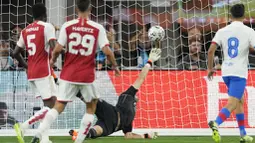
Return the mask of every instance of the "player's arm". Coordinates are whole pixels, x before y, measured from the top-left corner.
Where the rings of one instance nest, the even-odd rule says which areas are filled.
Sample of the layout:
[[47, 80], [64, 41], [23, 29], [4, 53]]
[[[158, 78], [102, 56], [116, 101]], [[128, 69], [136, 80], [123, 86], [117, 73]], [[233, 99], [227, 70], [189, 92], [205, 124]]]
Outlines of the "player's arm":
[[250, 42], [250, 46], [249, 50], [250, 54], [253, 54], [254, 56], [255, 52], [255, 32], [252, 28], [251, 30], [251, 33], [249, 34], [251, 34], [249, 38]]
[[156, 46], [153, 48], [152, 49], [150, 53], [148, 62], [147, 63], [142, 69], [142, 70], [139, 75], [139, 76], [134, 83], [133, 86], [135, 89], [139, 89], [140, 87], [143, 83], [152, 65], [152, 63], [156, 61], [160, 58], [161, 54], [161, 50], [162, 49], [158, 48], [159, 44], [154, 44], [158, 46]]
[[59, 37], [58, 42], [53, 50], [52, 55], [52, 57], [50, 61], [50, 65], [53, 66], [59, 56], [62, 52], [64, 48], [65, 43], [66, 45], [67, 40], [67, 36], [65, 26], [64, 24], [61, 28], [59, 35]]
[[210, 45], [210, 47], [208, 53], [208, 70], [211, 71], [213, 70], [214, 60], [214, 55], [217, 48], [217, 44], [213, 43]]
[[13, 52], [13, 57], [15, 57], [20, 64], [20, 65], [26, 69], [28, 68], [27, 64], [23, 57], [22, 58], [21, 52], [24, 50], [25, 46], [24, 40], [23, 38], [22, 31], [18, 42], [17, 43], [17, 44]]
[[120, 72], [115, 58], [114, 54], [110, 48], [109, 45], [110, 45], [108, 39], [107, 40], [107, 35], [105, 29], [102, 27], [101, 26], [99, 33], [98, 40], [98, 44], [103, 53], [107, 56], [107, 60], [111, 62], [112, 66], [112, 67], [115, 71], [115, 75], [119, 76], [120, 74]]
[[150, 134], [146, 133], [141, 135], [142, 134], [138, 134], [131, 132], [129, 132], [125, 134], [124, 137], [124, 138], [129, 139], [156, 139], [157, 137], [157, 133], [155, 133], [155, 132]]
[[210, 47], [208, 51], [208, 79], [211, 80], [212, 80], [214, 72], [215, 72], [213, 68], [214, 62], [214, 58], [215, 52], [218, 46], [221, 45], [220, 31], [218, 31], [215, 35], [215, 36], [212, 41]]
[[124, 137], [127, 139], [143, 139], [144, 137], [144, 135], [137, 134], [135, 133], [129, 132], [127, 133], [126, 133]]
[[52, 53], [52, 57], [50, 63], [50, 64], [52, 68], [54, 64], [61, 53], [64, 47], [65, 46], [60, 45], [62, 44], [57, 43]]
[[108, 45], [104, 46], [102, 49], [103, 53], [107, 56], [107, 58], [111, 63], [113, 67], [117, 67], [118, 66], [115, 58], [114, 54]]
[[57, 43], [56, 39], [51, 39], [49, 42], [50, 48], [55, 48], [56, 47], [56, 43]]
[[132, 123], [126, 127], [124, 127], [123, 131], [125, 135], [124, 134], [124, 138], [129, 139], [153, 139], [157, 138], [157, 133], [149, 133], [151, 134], [146, 133], [141, 135], [142, 134], [137, 134], [132, 132]]

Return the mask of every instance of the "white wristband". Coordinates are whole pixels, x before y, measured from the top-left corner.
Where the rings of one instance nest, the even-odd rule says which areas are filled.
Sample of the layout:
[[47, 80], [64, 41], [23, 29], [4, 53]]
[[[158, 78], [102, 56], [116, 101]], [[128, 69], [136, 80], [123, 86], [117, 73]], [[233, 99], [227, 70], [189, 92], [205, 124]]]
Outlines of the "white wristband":
[[148, 63], [147, 62], [145, 66], [149, 68], [151, 68], [151, 65]]

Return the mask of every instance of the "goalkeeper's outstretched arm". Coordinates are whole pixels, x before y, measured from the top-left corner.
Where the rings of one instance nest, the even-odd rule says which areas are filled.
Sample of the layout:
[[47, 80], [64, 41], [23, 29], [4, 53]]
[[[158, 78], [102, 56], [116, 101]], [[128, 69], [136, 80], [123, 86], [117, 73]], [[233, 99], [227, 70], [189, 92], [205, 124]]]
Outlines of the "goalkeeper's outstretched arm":
[[137, 89], [141, 88], [140, 87], [143, 83], [152, 65], [152, 63], [156, 61], [160, 58], [161, 54], [161, 48], [160, 50], [159, 45], [158, 43], [154, 44], [157, 46], [153, 47], [150, 53], [148, 62], [147, 63], [142, 69], [142, 70], [139, 75], [139, 76], [135, 82], [134, 81], [133, 87]]

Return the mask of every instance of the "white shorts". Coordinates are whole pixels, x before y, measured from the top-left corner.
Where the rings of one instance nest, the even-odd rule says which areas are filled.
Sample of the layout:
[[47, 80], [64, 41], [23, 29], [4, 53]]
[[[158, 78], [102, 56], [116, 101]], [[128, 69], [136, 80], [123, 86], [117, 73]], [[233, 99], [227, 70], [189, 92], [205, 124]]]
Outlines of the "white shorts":
[[41, 79], [37, 79], [32, 81], [30, 81], [30, 83], [32, 90], [36, 96], [36, 97], [40, 97], [44, 100], [50, 99], [53, 96], [57, 96], [57, 88], [53, 77], [51, 76], [46, 77]]
[[76, 84], [61, 80], [60, 79], [59, 86], [59, 94], [57, 98], [58, 101], [69, 102], [71, 102], [76, 99], [76, 96], [79, 91], [80, 91], [85, 101], [86, 102], [90, 102], [94, 99], [98, 99], [99, 97], [99, 95], [97, 91], [94, 83], [93, 83], [86, 85]]

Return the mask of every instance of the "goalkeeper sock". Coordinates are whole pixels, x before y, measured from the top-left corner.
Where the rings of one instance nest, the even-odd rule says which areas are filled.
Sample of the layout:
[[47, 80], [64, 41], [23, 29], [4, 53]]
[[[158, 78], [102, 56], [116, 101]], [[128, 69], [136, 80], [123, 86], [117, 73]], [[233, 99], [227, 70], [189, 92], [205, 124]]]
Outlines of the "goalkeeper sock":
[[89, 132], [86, 137], [86, 138], [90, 138], [94, 139], [97, 138], [97, 133], [95, 129], [93, 128], [92, 127], [89, 131]]
[[80, 127], [77, 138], [75, 142], [76, 143], [81, 143], [83, 142], [91, 127], [94, 119], [94, 115], [90, 114], [88, 114], [86, 113], [83, 117], [83, 119], [82, 119]]
[[222, 108], [222, 109], [217, 117], [215, 121], [218, 125], [222, 124], [230, 115], [230, 111], [226, 108]]
[[48, 107], [43, 107], [40, 111], [36, 112], [34, 116], [31, 117], [23, 123], [21, 124], [21, 128], [24, 129], [28, 129], [30, 125], [32, 125], [37, 122], [41, 120], [45, 117], [46, 113], [51, 109]]
[[45, 115], [45, 117], [40, 125], [39, 124], [38, 130], [35, 136], [41, 139], [44, 132], [49, 129], [51, 125], [55, 120], [58, 116], [59, 114], [57, 110], [53, 108]]
[[245, 136], [246, 134], [246, 132], [244, 122], [244, 113], [239, 113], [241, 114], [236, 114], [236, 120], [237, 120], [240, 132], [240, 136]]

